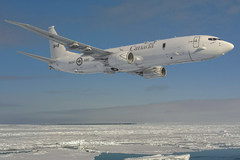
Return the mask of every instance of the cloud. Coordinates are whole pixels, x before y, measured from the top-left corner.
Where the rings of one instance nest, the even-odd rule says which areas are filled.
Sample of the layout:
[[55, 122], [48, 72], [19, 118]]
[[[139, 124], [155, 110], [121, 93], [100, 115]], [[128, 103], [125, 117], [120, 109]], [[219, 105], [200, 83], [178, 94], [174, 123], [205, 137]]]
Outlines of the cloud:
[[[190, 0], [170, 0], [166, 1], [160, 0], [133, 0], [129, 1], [125, 0], [113, 6], [103, 7], [101, 8], [95, 17], [97, 17], [95, 21], [89, 21], [89, 23], [99, 24], [92, 26], [99, 27], [123, 27], [127, 26], [131, 30], [136, 30], [135, 27], [139, 27], [139, 25], [145, 25], [146, 23], [150, 25], [158, 25], [158, 22], [162, 22], [161, 26], [164, 27], [167, 23], [169, 27], [169, 25], [178, 23], [179, 26], [184, 26], [189, 23], [189, 24], [194, 25], [191, 23], [197, 23], [196, 26], [197, 27], [205, 26], [207, 23], [211, 23], [217, 19], [217, 21], [228, 21], [229, 17], [231, 12], [238, 12], [238, 7], [233, 7], [232, 1], [218, 0], [219, 1], [213, 0], [189, 1]], [[227, 19], [221, 20], [222, 16], [227, 17]]]
[[168, 19], [175, 20], [181, 20], [192, 17], [194, 18], [191, 13], [188, 12], [190, 8], [196, 5], [202, 5], [207, 0], [202, 0], [201, 2], [197, 1], [180, 0], [171, 0], [167, 1], [151, 0], [146, 1], [144, 0], [132, 0], [130, 1], [123, 1], [119, 4], [115, 6], [108, 7], [103, 9], [102, 16], [107, 22], [111, 23], [110, 19], [111, 20], [115, 22], [123, 23], [124, 24], [129, 23], [133, 23], [141, 21], [144, 21], [153, 18], [158, 18], [155, 20], [159, 20], [163, 21]]
[[236, 5], [238, 6], [233, 6], [228, 9], [228, 13], [231, 14], [239, 14], [240, 12], [240, 5]]
[[103, 95], [108, 96], [110, 96], [108, 95], [112, 93], [105, 91], [94, 88], [92, 88], [82, 89], [76, 86], [77, 87], [72, 90], [64, 90], [66, 89], [60, 90], [47, 90], [43, 92], [49, 94], [53, 95], [64, 94], [66, 95], [69, 94], [73, 95], [72, 94], [76, 95], [76, 94], [80, 96], [90, 96], [88, 97]]
[[62, 76], [61, 76], [0, 76], [0, 81], [7, 81], [22, 80], [30, 80], [45, 79], [60, 78], [62, 78]]
[[240, 110], [239, 106], [240, 102], [240, 99], [230, 99], [226, 100], [189, 100], [155, 104], [151, 104], [136, 106], [126, 106], [106, 108], [96, 109], [89, 109], [57, 111], [51, 111], [20, 114], [14, 113], [14, 119], [9, 120], [8, 117], [12, 115], [4, 116], [4, 115], [0, 117], [0, 123], [55, 123], [110, 123], [169, 123], [167, 122], [173, 123], [177, 122], [188, 123], [203, 123], [214, 122], [212, 123], [221, 122], [240, 122]]
[[56, 112], [52, 114], [50, 112], [49, 116], [44, 113], [47, 117], [55, 116], [61, 121], [61, 117], [64, 117], [66, 121], [83, 122], [90, 122], [94, 123], [101, 122], [106, 123], [113, 122], [117, 123], [118, 122], [148, 123], [155, 122], [193, 122], [197, 123], [202, 122], [236, 122], [240, 121], [239, 115], [240, 113], [240, 107], [239, 109], [240, 99], [236, 100], [191, 100], [172, 102], [166, 103], [152, 104], [137, 106], [114, 107], [110, 108], [96, 109], [92, 109], [65, 111]]
[[6, 108], [6, 109], [11, 108], [11, 109], [14, 108], [19, 107], [22, 105], [8, 103], [1, 103], [0, 101], [0, 107], [1, 109]]
[[166, 86], [161, 85], [163, 86], [160, 85], [151, 85], [153, 86], [149, 86], [144, 89], [144, 90], [148, 92], [159, 91], [165, 91], [170, 87]]
[[36, 77], [26, 76], [0, 76], [0, 81], [16, 80], [30, 80], [35, 78]]
[[75, 92], [68, 90], [50, 90], [43, 93], [54, 94], [64, 94], [75, 93]]

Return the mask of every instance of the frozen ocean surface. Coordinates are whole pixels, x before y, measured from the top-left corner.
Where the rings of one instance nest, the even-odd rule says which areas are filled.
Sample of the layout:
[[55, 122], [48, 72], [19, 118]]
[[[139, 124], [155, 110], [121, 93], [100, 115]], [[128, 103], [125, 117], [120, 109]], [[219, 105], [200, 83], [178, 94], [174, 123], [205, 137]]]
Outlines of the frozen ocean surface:
[[[92, 160], [103, 153], [133, 154], [144, 155], [137, 158], [131, 157], [125, 157], [126, 160], [159, 160], [163, 159], [168, 160], [182, 160], [189, 159], [189, 154], [201, 151], [221, 149], [240, 149], [240, 124], [220, 124], [196, 125], [168, 124], [164, 125], [156, 124], [137, 124], [135, 125], [0, 125], [0, 159], [9, 160], [26, 160], [34, 159], [38, 160], [47, 159], [69, 159], [73, 160], [77, 159]], [[184, 153], [181, 155], [172, 155], [175, 153]]]

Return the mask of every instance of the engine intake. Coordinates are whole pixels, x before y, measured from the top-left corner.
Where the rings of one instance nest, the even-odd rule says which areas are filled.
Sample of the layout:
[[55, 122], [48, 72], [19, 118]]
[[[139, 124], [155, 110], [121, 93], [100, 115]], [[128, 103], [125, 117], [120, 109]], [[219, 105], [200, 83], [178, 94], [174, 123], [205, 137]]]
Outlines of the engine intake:
[[132, 64], [134, 61], [134, 57], [132, 52], [129, 52], [127, 55], [127, 60], [129, 64]]
[[116, 68], [120, 70], [128, 70], [132, 68], [135, 61], [135, 58], [132, 52], [126, 51], [123, 52], [115, 53], [109, 56], [108, 61], [109, 65], [113, 68]]
[[161, 77], [165, 77], [167, 73], [167, 72], [165, 68], [161, 66], [156, 66], [154, 67], [153, 67], [146, 69], [142, 72], [142, 76], [147, 79], [157, 78]]

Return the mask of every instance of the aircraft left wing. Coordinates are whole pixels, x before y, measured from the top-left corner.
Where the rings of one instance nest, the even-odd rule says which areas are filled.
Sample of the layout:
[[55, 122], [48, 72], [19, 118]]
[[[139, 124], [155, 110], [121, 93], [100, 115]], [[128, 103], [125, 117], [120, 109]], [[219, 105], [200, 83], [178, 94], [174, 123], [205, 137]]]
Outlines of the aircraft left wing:
[[61, 36], [50, 33], [49, 32], [33, 26], [28, 24], [21, 23], [7, 20], [4, 20], [8, 23], [10, 23], [21, 27], [37, 34], [46, 38], [54, 41], [68, 47], [68, 50], [75, 50], [80, 52], [86, 55], [89, 55], [97, 59], [105, 59], [113, 52], [110, 52], [84, 44]]

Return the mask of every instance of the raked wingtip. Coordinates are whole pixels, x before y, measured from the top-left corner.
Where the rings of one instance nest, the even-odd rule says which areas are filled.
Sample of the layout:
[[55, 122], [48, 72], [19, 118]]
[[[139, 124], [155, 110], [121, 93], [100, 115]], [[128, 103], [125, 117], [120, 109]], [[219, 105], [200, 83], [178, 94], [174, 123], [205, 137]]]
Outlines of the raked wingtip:
[[20, 23], [12, 21], [8, 20], [3, 20], [6, 22], [11, 24], [18, 25]]
[[7, 20], [3, 20], [8, 23], [13, 23], [13, 21]]
[[4, 20], [5, 22], [16, 25], [21, 26], [27, 25], [19, 22], [17, 22], [8, 20]]
[[21, 51], [16, 51], [16, 52], [20, 53], [24, 53]]

